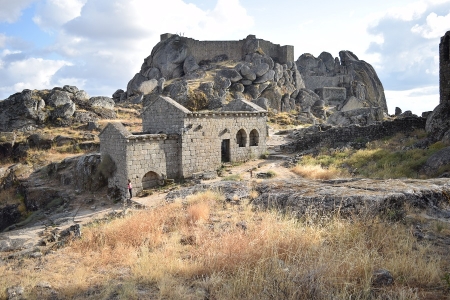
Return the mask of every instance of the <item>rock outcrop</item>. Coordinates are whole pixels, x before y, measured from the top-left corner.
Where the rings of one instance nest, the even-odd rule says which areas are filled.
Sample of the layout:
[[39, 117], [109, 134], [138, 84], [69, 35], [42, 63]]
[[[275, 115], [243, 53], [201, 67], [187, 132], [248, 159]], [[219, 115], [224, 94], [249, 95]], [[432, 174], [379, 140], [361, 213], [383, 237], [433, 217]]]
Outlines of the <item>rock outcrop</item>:
[[[296, 62], [298, 69], [302, 76], [309, 95], [316, 94], [314, 98], [318, 98], [324, 101], [324, 106], [335, 108], [327, 114], [331, 114], [337, 111], [343, 112], [365, 108], [372, 108], [377, 107], [381, 108], [382, 112], [387, 114], [388, 111], [383, 87], [375, 71], [371, 65], [361, 60], [350, 51], [339, 51], [340, 58], [333, 58], [328, 52], [323, 52], [316, 58], [312, 55], [307, 53], [300, 56]], [[312, 105], [311, 96], [307, 99], [303, 99], [299, 103], [302, 107], [302, 111], [307, 111]], [[302, 92], [302, 98], [306, 94]]]
[[[189, 46], [189, 39], [175, 35], [171, 36], [157, 44], [153, 49], [151, 55], [145, 59], [140, 71], [130, 81], [127, 86], [126, 96], [130, 99], [138, 99], [140, 94], [145, 106], [161, 94], [170, 97], [179, 103], [191, 109], [206, 109], [215, 110], [220, 109], [231, 100], [243, 98], [257, 102], [259, 98], [266, 98], [268, 107], [278, 111], [288, 111], [297, 109], [296, 97], [304, 86], [303, 80], [293, 61], [282, 63], [278, 62], [276, 57], [272, 57], [264, 52], [258, 45], [260, 41], [253, 36], [249, 36], [239, 44], [241, 56], [238, 60], [229, 59], [225, 53], [197, 62]], [[202, 105], [191, 105], [198, 100], [199, 95], [205, 99], [206, 103]], [[123, 98], [123, 94], [119, 89], [113, 96], [116, 101]], [[162, 79], [170, 81], [167, 85], [159, 84]]]
[[0, 102], [0, 132], [8, 132], [16, 130], [23, 131], [29, 131], [35, 129], [39, 126], [44, 124], [51, 123], [58, 125], [68, 125], [72, 123], [94, 121], [100, 118], [115, 118], [114, 106], [114, 102], [111, 98], [105, 97], [90, 97], [85, 91], [81, 90], [74, 86], [67, 85], [62, 88], [56, 87], [51, 90], [24, 90], [20, 93], [17, 93]]

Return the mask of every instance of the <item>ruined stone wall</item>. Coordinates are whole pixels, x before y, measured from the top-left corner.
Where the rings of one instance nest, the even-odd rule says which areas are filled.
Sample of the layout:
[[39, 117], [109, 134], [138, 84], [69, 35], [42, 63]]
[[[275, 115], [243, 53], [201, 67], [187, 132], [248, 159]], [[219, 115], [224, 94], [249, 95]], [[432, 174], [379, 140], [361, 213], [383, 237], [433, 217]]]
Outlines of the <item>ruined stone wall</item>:
[[450, 31], [447, 31], [445, 35], [441, 37], [441, 41], [439, 45], [440, 63], [440, 76], [439, 80], [440, 84], [440, 104], [449, 103], [450, 101]]
[[334, 87], [322, 87], [324, 88], [319, 88], [315, 91], [319, 96], [322, 100], [324, 100], [326, 105], [335, 105], [340, 103], [344, 103], [347, 97], [346, 90], [346, 88]]
[[344, 83], [348, 83], [348, 85], [351, 81], [351, 77], [348, 75], [339, 75], [335, 76], [303, 76], [303, 79], [305, 84], [305, 88], [314, 91], [317, 89], [324, 87], [338, 87], [342, 85]]
[[[203, 60], [210, 60], [217, 56], [224, 54], [228, 56], [228, 59], [238, 61], [242, 60], [245, 54], [244, 51], [244, 46], [247, 40], [247, 38], [242, 40], [234, 41], [199, 41], [191, 38], [183, 37], [184, 40], [189, 49], [190, 53], [195, 59], [197, 63]], [[281, 64], [285, 64], [289, 61], [294, 61], [294, 47], [289, 45], [281, 46], [262, 39], [256, 39], [264, 53], [273, 58]], [[161, 42], [173, 35], [167, 33], [161, 35]], [[256, 38], [251, 35], [248, 38]]]
[[[206, 171], [213, 171], [217, 169], [221, 166], [222, 156], [222, 140], [229, 140], [229, 158], [230, 162], [244, 161], [253, 157], [257, 158], [266, 151], [267, 125], [266, 126], [267, 112], [222, 112], [220, 113], [194, 113], [188, 114], [185, 125], [186, 130], [182, 136], [182, 161], [181, 168], [183, 177], [190, 177], [194, 173]], [[238, 147], [236, 134], [242, 129], [245, 131], [246, 142], [244, 147]], [[250, 146], [250, 131], [256, 130], [258, 137], [258, 141], [257, 146]]]
[[189, 38], [186, 38], [186, 43], [188, 47], [191, 55], [193, 55], [197, 62], [208, 59], [212, 59], [217, 56], [224, 54], [228, 56], [228, 59], [237, 61], [242, 60], [244, 55], [243, 50], [243, 46], [246, 40], [232, 41], [200, 41]]
[[399, 132], [409, 132], [418, 129], [425, 129], [426, 118], [422, 118], [410, 117], [411, 118], [396, 119], [392, 121], [386, 121], [380, 124], [376, 124], [367, 126], [359, 126], [353, 125], [346, 127], [334, 127], [325, 131], [309, 134], [291, 143], [280, 146], [283, 151], [290, 152], [303, 151], [317, 147], [325, 147], [334, 148], [345, 145], [347, 143], [359, 140], [366, 142], [383, 138], [387, 136], [391, 136]]

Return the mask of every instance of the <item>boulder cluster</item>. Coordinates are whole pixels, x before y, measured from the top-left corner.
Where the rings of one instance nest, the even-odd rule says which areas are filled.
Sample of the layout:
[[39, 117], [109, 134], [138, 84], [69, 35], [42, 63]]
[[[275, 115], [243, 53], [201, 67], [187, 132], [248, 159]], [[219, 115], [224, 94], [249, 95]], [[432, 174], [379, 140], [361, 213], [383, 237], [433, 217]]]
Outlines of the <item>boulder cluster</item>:
[[[242, 61], [229, 60], [226, 54], [219, 55], [212, 58], [196, 61], [184, 37], [173, 35], [157, 44], [141, 66], [141, 70], [129, 81], [126, 91], [118, 90], [112, 95], [115, 102], [126, 101], [148, 105], [158, 95], [168, 96], [189, 109], [194, 110], [219, 110], [233, 99], [245, 99], [274, 112], [296, 112], [300, 121], [313, 124], [318, 118], [325, 122], [333, 113], [340, 112], [340, 116], [329, 119], [328, 123], [335, 125], [357, 124], [364, 125], [380, 121], [387, 112], [387, 106], [382, 85], [372, 65], [358, 59], [351, 51], [340, 51], [340, 58], [333, 58], [331, 54], [324, 52], [317, 58], [309, 54], [303, 54], [296, 61], [288, 61], [282, 64], [265, 53], [254, 36], [248, 36], [242, 48]], [[357, 110], [357, 117], [354, 112], [347, 116], [347, 111]]]
[[14, 94], [3, 101], [0, 101], [0, 132], [13, 131], [13, 130], [26, 131], [35, 129], [40, 125], [49, 122], [62, 126], [74, 123], [81, 123], [94, 122], [101, 118], [115, 118], [114, 106], [114, 102], [111, 98], [105, 97], [90, 97], [84, 90], [80, 90], [74, 86], [65, 85], [64, 87], [56, 87], [51, 90], [30, 90], [26, 89], [19, 93]]

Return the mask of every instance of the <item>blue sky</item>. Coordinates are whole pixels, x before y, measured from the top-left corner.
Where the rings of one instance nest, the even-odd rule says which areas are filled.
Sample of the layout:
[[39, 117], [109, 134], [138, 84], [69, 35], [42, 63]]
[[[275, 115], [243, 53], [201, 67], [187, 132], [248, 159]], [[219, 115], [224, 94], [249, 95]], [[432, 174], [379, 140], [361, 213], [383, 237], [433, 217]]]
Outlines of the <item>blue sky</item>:
[[248, 0], [23, 0], [0, 0], [0, 100], [24, 89], [41, 89], [68, 84], [84, 89], [92, 96], [110, 96], [119, 88], [126, 89], [127, 82], [139, 71], [144, 58], [148, 56], [162, 33], [180, 33], [198, 40], [231, 40], [242, 39], [251, 34], [277, 44], [295, 46], [295, 59], [304, 53], [310, 53], [317, 57], [323, 50], [337, 57], [340, 50], [350, 50], [360, 58], [373, 65], [385, 89], [389, 112], [393, 113], [396, 106], [419, 114], [423, 111], [432, 110], [439, 103], [438, 48], [440, 37], [450, 29], [450, 0], [407, 1], [403, 0], [384, 0], [365, 2], [358, 0], [324, 1], [284, 0], [272, 1]]

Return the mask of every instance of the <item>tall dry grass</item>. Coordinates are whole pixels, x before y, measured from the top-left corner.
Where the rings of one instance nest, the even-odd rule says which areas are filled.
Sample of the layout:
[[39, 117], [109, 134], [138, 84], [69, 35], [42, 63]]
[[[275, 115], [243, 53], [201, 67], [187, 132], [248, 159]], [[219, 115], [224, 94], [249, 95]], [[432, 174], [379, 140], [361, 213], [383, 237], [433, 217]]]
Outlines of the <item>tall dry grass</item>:
[[339, 170], [333, 167], [330, 167], [326, 169], [318, 165], [298, 165], [290, 169], [292, 172], [305, 178], [314, 179], [318, 179], [325, 180], [332, 179], [344, 176], [349, 176], [343, 170]]
[[[209, 191], [148, 211], [138, 212], [123, 218], [84, 229], [82, 239], [74, 242], [67, 248], [45, 259], [49, 262], [37, 272], [32, 271], [37, 262], [26, 262], [31, 267], [12, 272], [1, 267], [10, 285], [20, 281], [27, 287], [35, 284], [36, 280], [52, 281], [52, 286], [69, 298], [82, 299], [90, 289], [98, 290], [97, 299], [110, 297], [113, 291], [118, 298], [142, 298], [142, 288], [146, 289], [153, 298], [168, 299], [385, 299], [418, 299], [422, 289], [431, 290], [441, 286], [442, 264], [439, 256], [430, 256], [430, 247], [425, 243], [418, 243], [405, 225], [399, 223], [389, 224], [376, 219], [345, 219], [335, 216], [318, 220], [307, 216], [299, 220], [273, 212], [255, 211], [249, 206], [225, 202], [222, 195]], [[375, 289], [371, 286], [372, 272], [378, 268], [388, 269], [393, 275], [396, 282], [393, 286]], [[4, 278], [0, 278], [0, 289], [6, 285]], [[114, 289], [119, 281], [121, 289]], [[185, 244], [186, 236], [191, 242]], [[246, 226], [236, 226], [243, 222]]]

